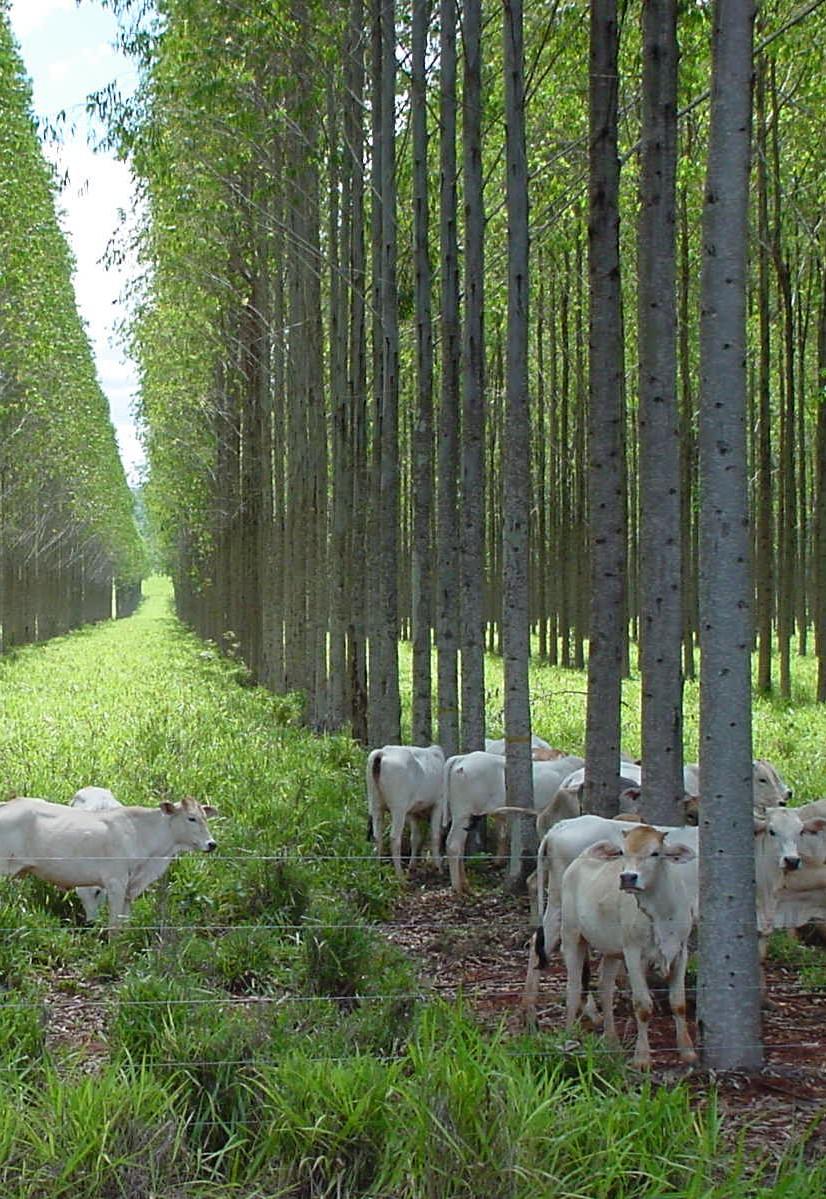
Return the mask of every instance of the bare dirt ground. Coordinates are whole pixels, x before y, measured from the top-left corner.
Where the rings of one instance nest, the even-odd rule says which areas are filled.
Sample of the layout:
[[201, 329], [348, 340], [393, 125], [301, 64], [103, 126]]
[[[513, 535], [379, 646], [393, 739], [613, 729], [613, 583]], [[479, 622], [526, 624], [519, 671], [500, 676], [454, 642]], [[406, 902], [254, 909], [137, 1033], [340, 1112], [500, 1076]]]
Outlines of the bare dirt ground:
[[[765, 1067], [758, 1072], [709, 1075], [709, 1071], [682, 1066], [674, 1048], [674, 1027], [666, 1003], [650, 1022], [654, 1081], [669, 1085], [685, 1079], [703, 1104], [712, 1084], [716, 1085], [725, 1134], [733, 1142], [743, 1135], [749, 1148], [778, 1157], [800, 1139], [806, 1139], [806, 1155], [819, 1156], [826, 1151], [826, 992], [805, 990], [793, 968], [769, 962], [766, 973], [769, 1005], [764, 1011]], [[527, 898], [506, 894], [496, 875], [477, 876], [473, 895], [459, 898], [446, 885], [423, 873], [415, 876], [396, 908], [394, 919], [381, 926], [386, 936], [418, 962], [423, 985], [448, 998], [461, 994], [480, 1019], [516, 1033], [524, 1030], [520, 1005], [531, 925]], [[562, 1029], [564, 1022], [564, 966], [558, 955], [542, 977], [538, 1015], [539, 1031]], [[630, 1055], [635, 1033], [633, 1014], [623, 992], [618, 991], [617, 1026]], [[571, 1052], [577, 1052], [579, 1043], [575, 1034], [569, 1041]]]

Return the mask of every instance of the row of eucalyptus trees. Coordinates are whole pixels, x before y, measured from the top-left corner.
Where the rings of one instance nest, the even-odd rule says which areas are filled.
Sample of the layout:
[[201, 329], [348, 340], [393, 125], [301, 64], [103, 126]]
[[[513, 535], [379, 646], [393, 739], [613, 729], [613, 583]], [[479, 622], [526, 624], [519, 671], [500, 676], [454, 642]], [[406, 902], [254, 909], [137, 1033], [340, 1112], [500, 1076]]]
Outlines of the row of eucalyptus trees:
[[[792, 636], [815, 629], [822, 662], [826, 656], [823, 568], [823, 231], [816, 154], [821, 77], [805, 48], [823, 27], [818, 8], [765, 10], [754, 57], [751, 7], [740, 0], [684, 10], [662, 0], [623, 7], [597, 0], [586, 10], [504, 1], [350, 0], [332, 5], [257, 2], [208, 10], [190, 0], [168, 0], [156, 26], [124, 26], [124, 42], [140, 59], [143, 83], [132, 105], [100, 101], [141, 182], [146, 218], [140, 244], [146, 271], [133, 325], [151, 469], [148, 499], [168, 557], [182, 617], [244, 658], [256, 682], [305, 692], [308, 720], [319, 727], [349, 727], [371, 745], [401, 739], [398, 636], [413, 641], [412, 740], [438, 740], [448, 753], [480, 747], [484, 733], [484, 644], [503, 651], [509, 801], [530, 809], [528, 661], [532, 628], [541, 654], [576, 667], [588, 662], [587, 806], [611, 815], [617, 790], [621, 678], [630, 663], [629, 636], [640, 640], [643, 677], [643, 806], [647, 818], [674, 822], [681, 786], [681, 681], [702, 645], [703, 842], [728, 852], [704, 855], [707, 917], [703, 941], [705, 1035], [716, 1065], [759, 1058], [750, 802], [751, 555], [756, 559], [762, 687], [772, 686], [772, 648], [779, 637], [781, 690], [788, 690]], [[714, 978], [712, 955], [734, 937], [727, 983]], [[530, 823], [514, 841], [512, 873], [523, 870]], [[751, 78], [756, 66], [758, 119], [751, 139]], [[750, 153], [764, 164], [749, 193]], [[733, 888], [714, 872], [740, 864]]]
[[0, 622], [3, 649], [57, 635], [85, 623], [112, 617], [114, 603], [120, 616], [133, 610], [139, 598], [144, 556], [105, 398], [96, 380], [91, 350], [73, 298], [71, 254], [55, 215], [57, 192], [53, 173], [44, 160], [32, 112], [30, 89], [4, 13], [0, 13]]
[[[682, 13], [673, 141], [675, 257], [667, 278], [638, 230], [643, 184], [640, 65], [651, 63], [633, 5], [622, 21], [614, 102], [619, 215], [613, 315], [588, 352], [593, 292], [588, 257], [587, 23], [580, 9], [531, 9], [525, 17], [524, 133], [531, 261], [526, 310], [527, 433], [509, 430], [514, 382], [507, 302], [513, 220], [508, 205], [506, 26], [511, 6], [442, 3], [273, 6], [250, 2], [193, 22], [191, 3], [169, 3], [153, 37], [123, 36], [143, 61], [145, 88], [133, 106], [110, 110], [114, 130], [131, 152], [147, 199], [146, 279], [132, 334], [144, 375], [144, 405], [153, 467], [152, 504], [174, 569], [181, 612], [204, 632], [242, 653], [256, 680], [306, 692], [309, 720], [333, 728], [345, 721], [370, 742], [397, 735], [399, 704], [395, 645], [399, 631], [413, 642], [412, 735], [454, 747], [480, 743], [482, 648], [504, 649], [507, 470], [527, 486], [530, 621], [543, 657], [581, 668], [590, 627], [589, 468], [589, 377], [607, 378], [598, 356], [609, 353], [622, 384], [614, 424], [619, 446], [612, 509], [624, 525], [622, 658], [628, 666], [628, 637], [645, 645], [643, 562], [667, 554], [656, 525], [648, 532], [641, 492], [669, 461], [680, 471], [658, 484], [658, 495], [678, 504], [683, 575], [678, 594], [683, 673], [693, 675], [698, 634], [699, 279], [703, 152], [708, 136], [709, 9]], [[748, 315], [750, 471], [761, 685], [788, 693], [793, 632], [805, 651], [812, 629], [822, 645], [820, 393], [823, 280], [816, 130], [822, 80], [809, 55], [801, 54], [823, 19], [779, 7], [763, 14], [758, 40]], [[676, 364], [678, 455], [644, 451], [661, 436], [646, 357], [668, 342], [640, 322], [652, 305], [676, 330], [671, 352]], [[430, 645], [436, 637], [437, 713], [431, 711]], [[527, 462], [507, 465], [519, 447]]]

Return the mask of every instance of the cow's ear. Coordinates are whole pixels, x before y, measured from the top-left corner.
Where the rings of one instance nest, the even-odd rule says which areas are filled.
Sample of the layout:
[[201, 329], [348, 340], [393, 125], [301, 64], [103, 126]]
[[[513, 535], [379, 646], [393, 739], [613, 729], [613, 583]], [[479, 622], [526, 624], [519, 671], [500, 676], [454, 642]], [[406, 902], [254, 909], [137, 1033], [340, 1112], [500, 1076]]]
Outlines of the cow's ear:
[[622, 849], [609, 841], [605, 840], [596, 843], [589, 847], [584, 853], [588, 856], [603, 861], [612, 860], [622, 855]]
[[202, 811], [205, 816], [209, 818], [217, 817], [219, 813], [217, 808], [211, 805], [202, 805]]
[[826, 819], [819, 817], [814, 817], [804, 822], [802, 828], [803, 832], [810, 834], [816, 834], [822, 832], [826, 827]]
[[754, 830], [755, 836], [765, 832], [768, 826], [767, 820], [755, 813], [754, 818]]
[[677, 863], [684, 863], [692, 860], [697, 856], [692, 848], [688, 846], [680, 844], [681, 845], [670, 845], [664, 846], [664, 852], [666, 857], [671, 861]]
[[162, 800], [159, 804], [159, 809], [166, 814], [171, 815], [175, 812], [176, 808], [175, 804], [167, 800]]

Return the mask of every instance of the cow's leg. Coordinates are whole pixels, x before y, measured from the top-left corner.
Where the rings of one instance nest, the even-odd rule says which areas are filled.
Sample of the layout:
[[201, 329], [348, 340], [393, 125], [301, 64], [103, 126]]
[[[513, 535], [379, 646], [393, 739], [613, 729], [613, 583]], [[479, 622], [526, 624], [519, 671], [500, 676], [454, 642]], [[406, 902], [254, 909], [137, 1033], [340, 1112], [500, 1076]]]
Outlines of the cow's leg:
[[493, 818], [495, 822], [496, 832], [496, 844], [495, 861], [500, 864], [507, 861], [509, 850], [509, 827], [507, 817], [500, 815], [495, 815]]
[[126, 895], [127, 885], [126, 880], [122, 879], [111, 878], [106, 880], [104, 888], [106, 892], [108, 904], [108, 929], [110, 937], [122, 927], [129, 914], [129, 906]]
[[436, 870], [441, 871], [442, 867], [441, 847], [442, 835], [442, 810], [441, 803], [437, 801], [433, 806], [430, 817], [430, 831], [431, 857]]
[[424, 840], [423, 822], [419, 816], [412, 816], [409, 818], [410, 836], [410, 864], [411, 866], [418, 861]]
[[448, 860], [450, 872], [451, 885], [457, 893], [464, 893], [467, 889], [467, 882], [464, 863], [464, 854], [467, 832], [464, 821], [454, 819], [446, 843], [446, 853]]
[[542, 965], [536, 945], [536, 937], [541, 934], [541, 930], [536, 930], [531, 937], [528, 952], [528, 964], [521, 1002], [521, 1006], [526, 1027], [530, 1029], [535, 1029], [537, 1024], [536, 1009], [538, 1000], [539, 974]]
[[653, 1010], [653, 1002], [648, 986], [641, 952], [636, 947], [625, 948], [624, 956], [626, 968], [632, 993], [637, 1029], [637, 1039], [631, 1063], [636, 1069], [650, 1069], [651, 1065], [650, 1045], [648, 1027]]
[[404, 812], [399, 810], [393, 810], [392, 815], [390, 837], [390, 847], [394, 869], [398, 878], [403, 880], [404, 876], [401, 860], [401, 852], [402, 840], [406, 817]]
[[375, 803], [372, 808], [371, 812], [372, 818], [373, 834], [377, 858], [381, 862], [384, 856], [384, 811], [379, 803]]
[[669, 1000], [675, 1026], [676, 1040], [680, 1057], [685, 1062], [695, 1062], [697, 1058], [686, 1023], [685, 976], [687, 957], [687, 950], [685, 946], [672, 964], [669, 976]]
[[614, 996], [617, 977], [622, 964], [622, 958], [603, 956], [600, 966], [598, 987], [600, 996], [601, 1018], [604, 1036], [609, 1040], [614, 1042], [618, 1040], [614, 1016]]
[[566, 968], [566, 1028], [571, 1029], [577, 1018], [583, 1001], [583, 972], [587, 950], [587, 942], [580, 936], [578, 928], [567, 932], [563, 930], [562, 950]]

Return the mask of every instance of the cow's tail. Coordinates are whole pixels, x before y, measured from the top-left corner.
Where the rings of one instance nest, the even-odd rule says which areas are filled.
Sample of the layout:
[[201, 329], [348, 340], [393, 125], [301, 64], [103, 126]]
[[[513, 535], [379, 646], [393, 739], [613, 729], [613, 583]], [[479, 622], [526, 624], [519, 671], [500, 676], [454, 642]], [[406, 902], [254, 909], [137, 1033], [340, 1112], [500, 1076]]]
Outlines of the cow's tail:
[[537, 894], [536, 901], [537, 905], [536, 910], [540, 924], [544, 921], [545, 901], [545, 867], [548, 844], [548, 833], [541, 840], [537, 850], [536, 871], [536, 878]]
[[378, 840], [381, 819], [384, 802], [380, 778], [383, 755], [382, 750], [376, 750], [371, 752], [368, 759], [367, 780], [369, 807], [368, 830], [368, 840]]

